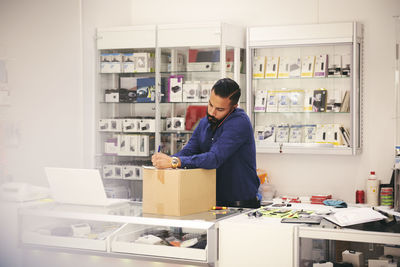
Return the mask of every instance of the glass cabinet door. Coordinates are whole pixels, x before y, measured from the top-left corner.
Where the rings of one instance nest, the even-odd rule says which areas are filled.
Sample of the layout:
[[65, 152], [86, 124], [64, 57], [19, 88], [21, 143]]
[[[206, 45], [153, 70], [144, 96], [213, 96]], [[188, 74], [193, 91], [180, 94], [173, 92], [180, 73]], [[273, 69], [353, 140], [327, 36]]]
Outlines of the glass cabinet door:
[[[296, 27], [285, 26], [279, 27], [251, 28], [248, 32], [248, 52], [250, 56], [248, 65], [250, 90], [249, 94], [252, 98], [248, 105], [254, 125], [257, 153], [307, 153], [330, 154], [355, 154], [357, 150], [361, 148], [361, 135], [360, 131], [361, 115], [361, 60], [360, 55], [361, 41], [350, 34], [347, 40], [332, 37], [328, 40], [327, 35], [335, 33], [324, 32], [326, 39], [313, 39], [314, 29], [318, 35], [321, 25], [310, 25], [308, 29], [305, 25]], [[356, 24], [349, 23], [346, 27], [352, 31]], [[297, 37], [301, 40], [293, 39], [284, 39]], [[278, 35], [281, 30], [283, 36]]]

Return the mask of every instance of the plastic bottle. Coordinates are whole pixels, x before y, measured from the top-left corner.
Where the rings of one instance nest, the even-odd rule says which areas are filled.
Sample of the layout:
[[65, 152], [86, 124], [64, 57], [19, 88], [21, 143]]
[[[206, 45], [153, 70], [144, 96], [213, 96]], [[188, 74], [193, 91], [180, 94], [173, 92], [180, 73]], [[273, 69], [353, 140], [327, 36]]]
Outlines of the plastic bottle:
[[378, 206], [379, 204], [379, 186], [380, 182], [377, 178], [375, 174], [375, 171], [371, 171], [369, 177], [367, 181], [367, 204], [371, 206]]

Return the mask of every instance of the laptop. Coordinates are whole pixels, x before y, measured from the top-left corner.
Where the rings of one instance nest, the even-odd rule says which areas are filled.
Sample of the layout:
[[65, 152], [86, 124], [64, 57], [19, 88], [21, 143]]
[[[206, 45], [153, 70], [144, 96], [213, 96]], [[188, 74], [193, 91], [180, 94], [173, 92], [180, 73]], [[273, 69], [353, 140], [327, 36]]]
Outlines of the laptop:
[[64, 168], [44, 167], [50, 188], [51, 193], [55, 201], [64, 204], [74, 204], [96, 206], [108, 206], [130, 202], [128, 199], [107, 198], [101, 176], [98, 169], [82, 169]]

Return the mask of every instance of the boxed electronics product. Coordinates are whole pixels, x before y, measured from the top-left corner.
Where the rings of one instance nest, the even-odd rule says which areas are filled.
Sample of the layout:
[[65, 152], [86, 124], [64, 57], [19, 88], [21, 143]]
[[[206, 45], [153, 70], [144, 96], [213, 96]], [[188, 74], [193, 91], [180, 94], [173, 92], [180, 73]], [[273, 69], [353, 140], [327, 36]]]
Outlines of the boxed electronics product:
[[170, 118], [167, 118], [166, 123], [166, 128], [167, 130], [180, 131], [184, 131], [185, 129], [185, 118], [179, 117], [174, 117]]
[[[181, 54], [178, 52], [176, 56], [176, 65], [172, 67], [171, 58], [172, 57], [168, 56], [166, 57], [167, 69], [166, 71], [168, 72], [175, 71], [186, 71], [186, 59], [185, 55]], [[162, 65], [164, 64], [162, 61]], [[161, 69], [163, 69], [162, 67]]]
[[132, 73], [137, 72], [136, 69], [135, 62], [135, 58], [133, 53], [124, 53], [123, 56], [123, 65], [122, 69], [124, 73]]
[[340, 110], [342, 98], [342, 91], [338, 89], [334, 90], [332, 89], [328, 89], [327, 103], [326, 108], [326, 112], [339, 112]]
[[266, 61], [265, 63], [266, 57], [264, 56], [256, 56], [254, 57], [253, 68], [253, 78], [265, 78], [265, 67]]
[[254, 112], [265, 112], [266, 110], [267, 101], [268, 91], [266, 90], [259, 90], [256, 92], [255, 99], [254, 108]]
[[317, 125], [313, 124], [308, 124], [310, 125], [303, 125], [303, 139], [304, 143], [315, 143], [316, 141], [316, 135]]
[[327, 90], [323, 88], [319, 88], [321, 89], [314, 90], [313, 102], [312, 107], [313, 112], [325, 112], [326, 110], [327, 94]]
[[181, 216], [208, 211], [216, 204], [216, 173], [215, 169], [210, 170], [200, 169], [165, 169], [143, 168], [143, 203], [142, 207], [143, 213], [148, 213], [175, 216]]
[[343, 145], [343, 141], [340, 129], [341, 125], [339, 124], [328, 124], [327, 127], [326, 138], [326, 142], [337, 146], [338, 145]]
[[189, 81], [184, 83], [183, 84], [183, 102], [200, 102], [200, 81], [192, 81], [194, 82]]
[[131, 118], [133, 119], [123, 119], [122, 122], [122, 128], [123, 132], [139, 132], [140, 130], [140, 119], [135, 119]]
[[302, 112], [304, 107], [304, 90], [290, 90], [290, 112]]
[[277, 143], [288, 143], [289, 141], [289, 125], [279, 125], [277, 128], [276, 135], [275, 139]]
[[300, 77], [301, 71], [301, 59], [299, 58], [291, 58], [290, 63], [289, 69], [290, 71], [290, 75], [289, 73], [290, 78], [296, 78]]
[[118, 103], [119, 101], [119, 90], [117, 89], [106, 89], [105, 92], [105, 102], [110, 103]]
[[291, 58], [286, 56], [282, 56], [281, 58], [280, 56], [279, 66], [278, 70], [279, 70], [278, 74], [278, 78], [289, 78], [290, 72], [290, 64]]
[[318, 55], [315, 60], [314, 77], [326, 77], [327, 73], [327, 66], [328, 56], [325, 54], [321, 55]]
[[[226, 61], [225, 68], [227, 72], [232, 72], [233, 70], [233, 62], [229, 61]], [[211, 70], [216, 72], [219, 71], [220, 71], [220, 62], [213, 62], [212, 65]]]
[[184, 76], [182, 75], [171, 75], [168, 80], [168, 96], [169, 102], [182, 102], [182, 98], [183, 92], [182, 93], [183, 84], [183, 80]]
[[266, 60], [265, 77], [266, 78], [276, 78], [278, 77], [279, 61], [279, 56], [268, 56]]
[[212, 67], [212, 62], [188, 62], [187, 65], [187, 71], [191, 72], [192, 71], [211, 71]]
[[304, 99], [304, 112], [312, 112], [313, 108], [314, 92], [315, 91], [311, 89], [307, 89], [305, 90]]
[[275, 127], [274, 125], [270, 125], [268, 126], [256, 126], [255, 129], [255, 138], [258, 144], [261, 145], [267, 143], [274, 143], [275, 141]]
[[290, 111], [290, 92], [286, 90], [281, 90], [283, 91], [278, 91], [278, 112], [286, 112]]
[[315, 56], [305, 56], [303, 57], [302, 58], [301, 73], [301, 77], [313, 77], [315, 61]]
[[142, 53], [134, 53], [133, 56], [135, 64], [135, 71], [138, 72], [154, 72], [155, 70], [155, 60], [154, 53], [148, 53], [144, 52]]
[[316, 135], [316, 142], [319, 143], [326, 143], [327, 141], [326, 137], [327, 137], [328, 126], [325, 124], [317, 124]]
[[351, 69], [351, 55], [349, 54], [347, 54], [342, 56], [342, 69], [341, 71], [342, 77], [350, 77], [351, 72], [350, 67]]
[[214, 83], [215, 82], [201, 82], [200, 87], [200, 102], [208, 102], [212, 87], [213, 87]]
[[142, 178], [142, 167], [140, 166], [129, 165], [125, 165], [122, 167], [123, 179], [132, 180], [141, 180]]
[[291, 143], [302, 143], [303, 138], [302, 137], [303, 132], [302, 131], [302, 125], [292, 125], [290, 126], [289, 141]]
[[278, 110], [278, 93], [277, 91], [269, 90], [268, 91], [267, 105], [266, 110], [268, 112], [277, 112]]
[[122, 166], [120, 165], [115, 165], [110, 164], [106, 165], [103, 165], [103, 178], [114, 179], [121, 179], [123, 178], [122, 173]]
[[[154, 141], [153, 139], [150, 143], [150, 136], [148, 135], [138, 135], [137, 138], [138, 143], [137, 144], [137, 155], [140, 156], [149, 156], [150, 154], [150, 150], [153, 150], [154, 152]], [[151, 138], [154, 139], [154, 136]]]
[[100, 57], [100, 72], [103, 73], [120, 73], [122, 70], [122, 54], [120, 53], [102, 53]]
[[135, 138], [137, 136], [133, 135], [118, 135], [118, 155], [123, 156], [132, 156], [137, 155], [137, 151], [136, 146], [137, 148], [137, 142]]
[[155, 78], [138, 78], [137, 81], [137, 102], [155, 102]]
[[116, 138], [108, 138], [104, 143], [104, 154], [107, 155], [118, 155], [118, 148], [119, 150], [118, 143], [118, 139]]
[[140, 119], [139, 122], [139, 131], [144, 132], [155, 132], [155, 119]]
[[135, 90], [130, 90], [123, 88], [122, 88], [118, 90], [119, 92], [119, 102], [122, 103], [133, 103], [137, 101], [137, 91]]
[[342, 59], [341, 55], [334, 55], [333, 58], [330, 58], [328, 64], [328, 77], [341, 77], [342, 73]]
[[346, 250], [342, 252], [342, 256], [343, 262], [345, 262], [353, 264], [353, 267], [364, 267], [364, 257], [362, 252], [358, 252], [351, 250]]
[[122, 130], [122, 120], [120, 119], [100, 119], [99, 121], [99, 125], [98, 130], [100, 131], [117, 132], [121, 132]]

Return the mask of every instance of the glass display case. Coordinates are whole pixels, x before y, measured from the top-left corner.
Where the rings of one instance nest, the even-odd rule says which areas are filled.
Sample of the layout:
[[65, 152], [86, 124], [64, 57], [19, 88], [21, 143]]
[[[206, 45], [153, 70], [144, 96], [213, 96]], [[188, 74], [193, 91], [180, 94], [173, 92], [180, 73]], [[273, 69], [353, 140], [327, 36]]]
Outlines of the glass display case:
[[[400, 256], [400, 224], [396, 223], [375, 222], [358, 225], [347, 228], [340, 228], [328, 222], [324, 222], [319, 226], [299, 226], [296, 234], [298, 235], [298, 260], [296, 266], [301, 267], [324, 266], [396, 266]], [[344, 265], [350, 263], [354, 265]], [[322, 264], [327, 261], [326, 265]]]
[[214, 264], [217, 259], [217, 229], [219, 220], [240, 214], [243, 210], [235, 209], [210, 211], [181, 217], [173, 217], [151, 214], [143, 214], [141, 205], [133, 202], [127, 202], [110, 207], [96, 207], [48, 203], [28, 208], [24, 208], [19, 211], [20, 223], [20, 241], [22, 246], [26, 248], [33, 248], [54, 249], [70, 253], [77, 253], [90, 255], [94, 253], [108, 257], [135, 258], [143, 258], [160, 262], [167, 261], [184, 262], [192, 264]]
[[245, 62], [245, 28], [221, 23], [153, 25], [97, 29], [97, 39], [99, 79], [96, 93], [96, 167], [101, 170], [108, 197], [126, 198], [142, 202], [142, 165], [151, 165], [151, 155], [155, 152], [160, 151], [170, 155], [176, 153], [186, 144], [198, 122], [206, 113], [209, 94], [212, 86], [220, 78], [229, 77], [237, 81], [243, 89], [240, 107], [245, 108], [246, 91], [244, 70]]
[[247, 109], [251, 116], [254, 127], [256, 143], [258, 153], [297, 153], [340, 154], [353, 155], [359, 152], [361, 148], [361, 139], [362, 69], [362, 28], [360, 24], [354, 23], [299, 25], [292, 26], [248, 27], [247, 40], [247, 52], [248, 94]]

